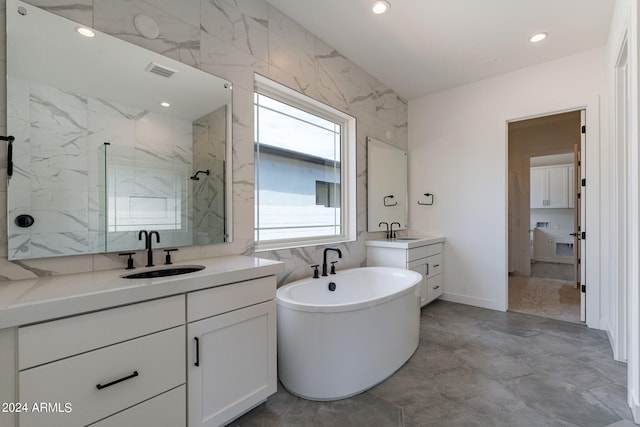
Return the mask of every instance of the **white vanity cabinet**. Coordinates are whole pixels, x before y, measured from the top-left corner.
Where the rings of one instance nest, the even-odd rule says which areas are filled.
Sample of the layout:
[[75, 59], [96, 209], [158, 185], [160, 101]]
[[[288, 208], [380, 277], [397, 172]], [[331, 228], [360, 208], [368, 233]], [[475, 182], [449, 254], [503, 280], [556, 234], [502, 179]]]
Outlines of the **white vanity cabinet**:
[[421, 285], [421, 306], [425, 305], [439, 297], [443, 292], [443, 238], [428, 238], [420, 239], [416, 238], [412, 240], [385, 240], [367, 241], [367, 265], [393, 267], [407, 269], [421, 273], [424, 277]]
[[122, 277], [122, 271], [106, 271], [6, 282], [0, 288], [0, 401], [29, 403], [29, 411], [18, 413], [15, 404], [0, 414], [0, 427], [69, 427], [80, 426], [113, 427], [146, 426], [161, 427], [216, 426], [228, 423], [265, 400], [277, 390], [275, 275], [284, 271], [284, 263], [251, 257], [227, 256], [197, 260], [205, 269], [179, 276], [128, 280]]
[[189, 404], [188, 402], [189, 427], [223, 425], [262, 402], [277, 389], [275, 276], [271, 276], [230, 285], [189, 293], [187, 297], [188, 328], [187, 349]]
[[[135, 425], [129, 423], [149, 413], [149, 408], [173, 406], [171, 417], [163, 417], [153, 425], [171, 427], [185, 425], [184, 409], [180, 418], [180, 409], [185, 407], [185, 355], [184, 351], [185, 329], [184, 322], [185, 312], [184, 295], [180, 295], [18, 328], [18, 400], [29, 405], [28, 410], [19, 414], [20, 427], [41, 426], [83, 426], [100, 421], [97, 425]], [[117, 418], [110, 419], [115, 413]]]

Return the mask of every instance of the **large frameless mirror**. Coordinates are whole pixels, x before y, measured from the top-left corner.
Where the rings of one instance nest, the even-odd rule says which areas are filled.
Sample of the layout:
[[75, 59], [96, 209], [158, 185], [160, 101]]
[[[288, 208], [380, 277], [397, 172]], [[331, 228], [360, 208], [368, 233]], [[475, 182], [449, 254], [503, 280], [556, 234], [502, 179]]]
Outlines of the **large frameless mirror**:
[[93, 37], [84, 37], [78, 32], [79, 24], [17, 0], [7, 0], [7, 131], [16, 138], [12, 145], [12, 173], [8, 180], [8, 259], [20, 259], [141, 249], [145, 246], [138, 239], [137, 232], [142, 229], [160, 231], [160, 248], [231, 242], [231, 83], [205, 72], [97, 31]]
[[386, 231], [387, 227], [382, 222], [387, 224], [400, 223], [394, 230], [407, 228], [408, 217], [407, 164], [407, 152], [391, 145], [369, 137], [367, 141], [367, 192], [368, 208], [367, 212], [368, 224], [367, 228], [368, 232]]

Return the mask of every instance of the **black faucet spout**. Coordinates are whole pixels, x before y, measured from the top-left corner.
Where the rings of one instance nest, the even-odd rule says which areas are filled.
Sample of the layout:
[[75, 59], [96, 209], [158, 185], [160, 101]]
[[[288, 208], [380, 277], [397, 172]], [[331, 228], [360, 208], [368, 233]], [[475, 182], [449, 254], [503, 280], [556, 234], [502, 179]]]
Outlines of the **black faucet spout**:
[[322, 277], [323, 276], [328, 276], [327, 271], [327, 252], [332, 251], [337, 252], [339, 258], [342, 258], [342, 253], [340, 249], [334, 248], [325, 248], [323, 254]]
[[393, 225], [396, 224], [398, 225], [398, 228], [402, 227], [400, 226], [402, 225], [398, 222], [392, 222], [390, 228], [389, 238], [392, 239], [392, 238], [396, 238], [396, 233], [397, 232], [393, 231]]
[[386, 225], [386, 238], [388, 239], [390, 238], [389, 229], [389, 225], [388, 223], [383, 221], [379, 223], [378, 227], [381, 227], [383, 223], [384, 224]]
[[160, 243], [160, 237], [158, 231], [153, 231], [149, 232], [146, 230], [140, 230], [138, 236], [138, 240], [143, 240], [144, 235], [145, 247], [147, 251], [147, 263], [146, 267], [153, 267], [153, 254], [152, 243], [154, 234], [156, 238], [156, 243]]

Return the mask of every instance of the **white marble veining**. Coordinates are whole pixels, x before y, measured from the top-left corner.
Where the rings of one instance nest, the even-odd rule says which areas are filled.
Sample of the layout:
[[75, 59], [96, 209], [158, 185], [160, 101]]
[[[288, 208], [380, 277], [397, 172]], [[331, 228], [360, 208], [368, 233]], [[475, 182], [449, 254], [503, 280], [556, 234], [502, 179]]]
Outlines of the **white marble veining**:
[[[205, 257], [235, 254], [253, 255], [254, 193], [253, 105], [253, 73], [257, 72], [357, 117], [357, 190], [358, 238], [356, 242], [337, 245], [344, 253], [337, 268], [364, 266], [366, 255], [365, 239], [380, 237], [380, 233], [366, 233], [366, 137], [370, 136], [406, 150], [408, 144], [407, 127], [407, 103], [365, 71], [263, 0], [190, 0], [178, 3], [165, 0], [28, 0], [33, 4], [80, 22], [92, 25], [100, 30], [208, 71], [233, 82], [233, 243], [183, 248], [175, 255], [184, 260]], [[125, 262], [115, 254], [75, 255], [71, 263], [67, 257], [25, 260], [15, 263], [8, 262], [3, 247], [0, 251], [0, 280], [59, 275], [87, 271], [116, 268]], [[262, 252], [257, 255], [283, 261], [287, 270], [279, 275], [280, 284], [310, 275], [309, 265], [321, 261], [323, 246]], [[157, 40], [148, 40], [138, 34], [131, 23], [136, 13], [144, 13], [155, 19], [161, 29]], [[0, 208], [6, 203], [6, 192], [0, 192]], [[141, 263], [145, 255], [140, 251], [135, 257]], [[0, 213], [0, 229], [7, 218]], [[0, 174], [5, 166], [0, 153]], [[0, 233], [0, 245], [4, 235], [3, 229]]]
[[126, 279], [119, 276], [132, 272], [144, 271], [151, 269], [115, 270], [48, 277], [26, 280], [0, 282], [0, 329], [82, 313], [147, 300], [158, 298], [280, 273], [284, 270], [284, 264], [275, 261], [250, 257], [231, 256], [194, 260], [187, 262], [177, 263], [173, 265], [203, 265], [205, 269], [188, 274], [150, 279]]

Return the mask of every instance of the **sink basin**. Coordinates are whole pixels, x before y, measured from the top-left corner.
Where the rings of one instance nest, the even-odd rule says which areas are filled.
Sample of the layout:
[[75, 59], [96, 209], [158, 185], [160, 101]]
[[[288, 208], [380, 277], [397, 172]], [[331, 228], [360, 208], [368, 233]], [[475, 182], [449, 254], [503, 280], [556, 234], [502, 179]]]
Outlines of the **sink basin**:
[[148, 270], [135, 273], [126, 274], [121, 276], [122, 278], [131, 279], [137, 279], [152, 278], [172, 276], [186, 274], [194, 272], [199, 271], [206, 267], [199, 265], [191, 265], [189, 266], [165, 267], [152, 270]]
[[401, 241], [414, 240], [419, 240], [423, 238], [415, 237], [398, 237], [394, 239], [397, 240]]

